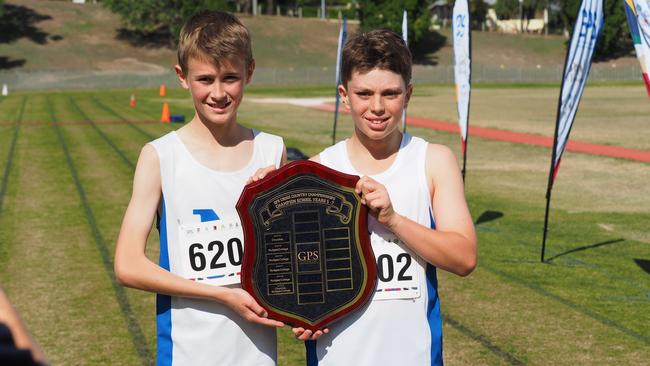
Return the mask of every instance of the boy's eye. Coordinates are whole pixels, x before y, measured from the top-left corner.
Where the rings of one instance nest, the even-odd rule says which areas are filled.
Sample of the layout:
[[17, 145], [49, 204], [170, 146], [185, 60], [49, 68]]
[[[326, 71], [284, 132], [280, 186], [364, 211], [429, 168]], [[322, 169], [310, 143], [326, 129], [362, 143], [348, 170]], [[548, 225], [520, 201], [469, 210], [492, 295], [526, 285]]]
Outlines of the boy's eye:
[[211, 84], [214, 80], [213, 78], [209, 77], [201, 77], [197, 79], [200, 82], [206, 84]]
[[370, 92], [366, 91], [359, 91], [361, 92], [356, 92], [355, 94], [360, 97], [362, 98], [366, 98], [370, 96], [371, 94]]
[[234, 82], [240, 80], [239, 76], [237, 75], [226, 75], [223, 79], [224, 81], [229, 82]]

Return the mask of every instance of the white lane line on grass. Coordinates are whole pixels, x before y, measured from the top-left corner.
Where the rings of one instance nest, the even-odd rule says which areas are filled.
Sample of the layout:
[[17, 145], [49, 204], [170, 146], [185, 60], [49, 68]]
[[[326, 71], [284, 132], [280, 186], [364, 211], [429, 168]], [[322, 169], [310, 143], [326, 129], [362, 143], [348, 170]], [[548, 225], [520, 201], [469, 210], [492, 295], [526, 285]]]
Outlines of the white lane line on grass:
[[2, 212], [4, 198], [6, 191], [8, 183], [9, 176], [14, 156], [16, 143], [18, 138], [18, 134], [23, 116], [27, 98], [25, 95], [22, 100], [21, 108], [20, 109], [19, 114], [14, 124], [14, 127], [6, 164], [2, 180], [2, 185], [0, 189], [0, 212]]

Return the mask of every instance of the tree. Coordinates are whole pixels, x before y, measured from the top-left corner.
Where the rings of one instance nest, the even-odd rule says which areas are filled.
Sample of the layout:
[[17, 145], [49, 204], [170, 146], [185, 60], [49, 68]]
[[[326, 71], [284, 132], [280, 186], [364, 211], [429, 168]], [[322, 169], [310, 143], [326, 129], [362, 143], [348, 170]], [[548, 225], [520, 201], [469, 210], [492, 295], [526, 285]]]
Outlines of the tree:
[[495, 6], [495, 13], [499, 19], [515, 19], [519, 17], [519, 0], [497, 0]]
[[[595, 57], [600, 60], [613, 58], [628, 54], [632, 51], [633, 47], [630, 38], [624, 8], [622, 2], [615, 0], [604, 0], [603, 4], [604, 20], [603, 28], [597, 45], [595, 51]], [[566, 28], [571, 31], [576, 21], [580, 5], [582, 0], [561, 0], [560, 4], [562, 17]]]
[[470, 0], [470, 17], [472, 24], [473, 28], [478, 29], [476, 28], [481, 28], [481, 24], [485, 23], [488, 6], [484, 0]]
[[202, 9], [215, 9], [228, 10], [227, 0], [105, 0], [101, 2], [112, 11], [120, 15], [124, 26], [134, 31], [143, 35], [149, 35], [153, 34], [168, 39], [170, 47], [177, 42], [180, 30], [185, 21], [196, 11]]
[[401, 34], [403, 14], [404, 9], [408, 12], [408, 34], [409, 46], [418, 44], [418, 42], [423, 40], [429, 30], [430, 24], [429, 1], [421, 0], [381, 0], [377, 1], [365, 0], [358, 0], [359, 7], [358, 12], [362, 29], [387, 28]]

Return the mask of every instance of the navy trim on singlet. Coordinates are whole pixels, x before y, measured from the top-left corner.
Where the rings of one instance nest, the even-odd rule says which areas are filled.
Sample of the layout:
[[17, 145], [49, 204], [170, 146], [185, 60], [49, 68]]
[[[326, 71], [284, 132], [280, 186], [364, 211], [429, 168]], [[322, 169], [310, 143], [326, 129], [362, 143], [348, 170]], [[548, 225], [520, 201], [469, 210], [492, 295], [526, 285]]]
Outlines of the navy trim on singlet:
[[[171, 336], [172, 325], [171, 322], [171, 297], [167, 295], [157, 294], [156, 299], [157, 335], [157, 366], [167, 366], [172, 364], [172, 352], [173, 346]], [[159, 218], [157, 226], [159, 231], [160, 241], [160, 246], [159, 265], [169, 272], [170, 268], [168, 250], [167, 230], [165, 202], [163, 195], [162, 202], [162, 213]]]
[[306, 365], [309, 366], [317, 366], [318, 364], [317, 347], [316, 349], [317, 341], [315, 340], [307, 340], [309, 341], [305, 341], [306, 357]]
[[[426, 277], [428, 298], [427, 307], [427, 316], [430, 332], [431, 330], [431, 365], [439, 366], [443, 366], [442, 347], [442, 322], [440, 308], [440, 303], [437, 290], [438, 286], [436, 267], [427, 263], [426, 270]], [[429, 213], [430, 219], [430, 227], [435, 230], [436, 226], [435, 221], [430, 211]]]

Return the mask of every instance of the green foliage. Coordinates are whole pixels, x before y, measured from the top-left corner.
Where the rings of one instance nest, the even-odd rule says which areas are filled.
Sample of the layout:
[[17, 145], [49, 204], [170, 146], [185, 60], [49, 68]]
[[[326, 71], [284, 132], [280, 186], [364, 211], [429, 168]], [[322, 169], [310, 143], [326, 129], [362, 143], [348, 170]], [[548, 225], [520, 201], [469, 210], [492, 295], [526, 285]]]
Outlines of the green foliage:
[[228, 10], [228, 4], [226, 0], [104, 0], [102, 3], [113, 12], [120, 15], [123, 23], [125, 27], [143, 34], [155, 34], [169, 39], [170, 44], [174, 44], [178, 40], [178, 36], [184, 22], [195, 12], [202, 9], [211, 9]]
[[624, 7], [622, 2], [613, 0], [605, 0], [603, 5], [604, 7], [604, 25], [603, 29], [596, 52], [596, 57], [610, 57], [631, 51], [633, 46], [631, 42]]
[[495, 7], [495, 11], [499, 19], [510, 19], [519, 17], [519, 4], [518, 0], [497, 0]]
[[[608, 59], [621, 56], [630, 53], [633, 48], [630, 38], [627, 22], [622, 2], [615, 0], [604, 0], [603, 4], [604, 20], [603, 28], [595, 51], [595, 57], [598, 59]], [[575, 24], [580, 6], [582, 0], [562, 0], [560, 4], [562, 16], [564, 20], [565, 27], [571, 31]]]
[[519, 19], [520, 17], [524, 19], [531, 19], [535, 18], [537, 12], [542, 10], [547, 7], [547, 0], [524, 0], [520, 8], [520, 4], [518, 0], [497, 0], [495, 7], [495, 11], [499, 19]]
[[408, 12], [408, 34], [409, 46], [413, 46], [417, 45], [419, 41], [423, 40], [429, 30], [430, 24], [430, 15], [428, 9], [429, 1], [423, 0], [401, 0], [397, 1], [383, 0], [379, 1], [363, 0], [358, 1], [359, 7], [358, 11], [362, 29], [366, 30], [380, 28], [387, 28], [401, 34], [403, 14], [404, 9]]
[[484, 0], [470, 0], [469, 7], [470, 5], [470, 17], [472, 24], [473, 28], [480, 28], [481, 24], [485, 21], [488, 8], [487, 2], [486, 4]]

